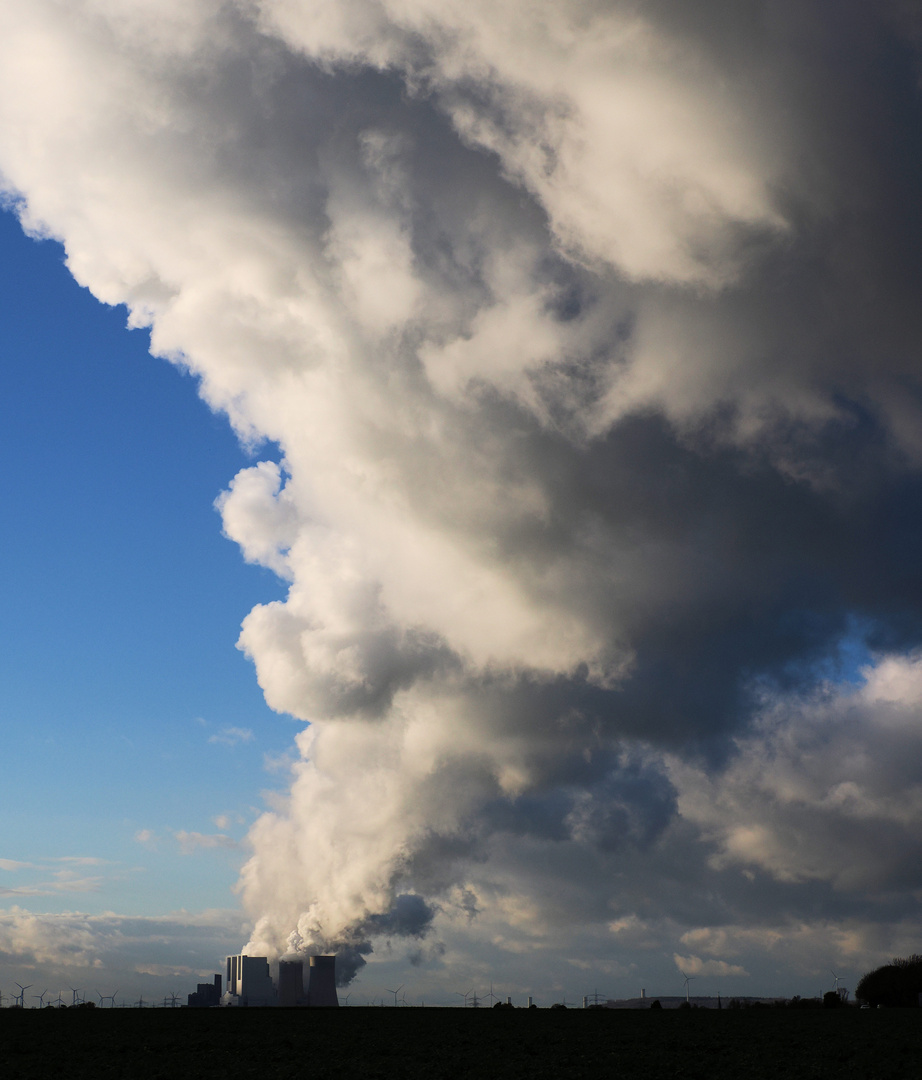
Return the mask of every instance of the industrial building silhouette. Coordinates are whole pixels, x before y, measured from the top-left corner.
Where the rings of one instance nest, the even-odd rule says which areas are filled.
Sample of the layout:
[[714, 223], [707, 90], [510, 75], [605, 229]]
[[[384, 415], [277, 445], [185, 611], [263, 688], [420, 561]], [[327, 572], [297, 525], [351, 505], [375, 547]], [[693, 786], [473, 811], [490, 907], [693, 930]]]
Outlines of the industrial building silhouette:
[[215, 974], [213, 983], [198, 983], [196, 992], [188, 994], [187, 1007], [215, 1007], [220, 1005], [222, 996], [222, 978], [221, 974]]
[[[306, 980], [303, 959], [281, 959], [279, 963], [277, 984], [272, 980], [268, 958], [240, 955], [226, 957], [226, 990], [214, 1003], [229, 1006], [264, 1007], [270, 1006], [289, 1007], [339, 1007], [335, 979], [335, 956], [310, 955]], [[211, 984], [199, 984], [198, 995], [206, 987]], [[220, 987], [220, 975], [215, 975], [215, 984]]]

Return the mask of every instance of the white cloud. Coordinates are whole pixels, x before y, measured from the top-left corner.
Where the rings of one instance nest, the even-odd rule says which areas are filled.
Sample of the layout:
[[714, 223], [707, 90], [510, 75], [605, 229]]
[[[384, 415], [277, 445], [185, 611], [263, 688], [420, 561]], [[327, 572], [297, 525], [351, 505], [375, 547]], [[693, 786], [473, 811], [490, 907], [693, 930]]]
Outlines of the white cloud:
[[[462, 136], [496, 153], [505, 168], [543, 203], [559, 241], [581, 258], [613, 264], [630, 276], [713, 284], [723, 281], [729, 249], [722, 233], [735, 223], [779, 230], [785, 224], [770, 193], [780, 147], [748, 122], [752, 87], [741, 79], [728, 95], [727, 72], [714, 69], [705, 51], [643, 17], [633, 5], [541, 4], [499, 10], [483, 2], [453, 9], [435, 0], [398, 8], [348, 2], [334, 32], [324, 7], [261, 2], [262, 21], [307, 54], [327, 62], [364, 60], [370, 65], [402, 68], [432, 86]], [[747, 75], [758, 80], [762, 72], [749, 68]]]
[[236, 727], [225, 727], [218, 733], [212, 735], [208, 738], [209, 743], [233, 746], [243, 742], [249, 742], [253, 740], [254, 735], [253, 730]]
[[280, 466], [272, 462], [264, 461], [237, 474], [227, 490], [216, 502], [216, 507], [221, 513], [226, 536], [239, 543], [247, 561], [265, 565], [284, 578], [290, 577], [285, 554], [298, 534], [297, 509], [289, 493], [284, 488]]
[[714, 976], [718, 977], [737, 976], [744, 977], [750, 975], [742, 966], [730, 964], [726, 961], [713, 959], [705, 960], [693, 955], [685, 956], [674, 954], [673, 959], [679, 971], [691, 978], [699, 976]]
[[886, 656], [864, 671], [865, 681], [860, 687], [824, 688], [807, 696], [782, 697], [768, 701], [756, 730], [738, 740], [736, 752], [721, 772], [713, 773], [674, 758], [669, 761], [670, 776], [678, 789], [680, 810], [685, 818], [702, 828], [715, 844], [714, 866], [736, 865], [757, 868], [784, 882], [827, 881], [840, 890], [857, 889], [882, 896], [895, 887], [922, 888], [913, 868], [922, 818], [922, 773], [920, 769], [919, 686], [922, 660], [916, 656]]
[[91, 875], [81, 872], [84, 868], [110, 866], [109, 860], [87, 856], [61, 856], [28, 862], [5, 860], [0, 861], [0, 870], [18, 873], [31, 870], [28, 881], [12, 886], [0, 886], [0, 896], [19, 898], [98, 892], [111, 875], [103, 873]]
[[[245, 555], [290, 583], [286, 600], [256, 606], [239, 637], [271, 706], [307, 721], [289, 792], [253, 825], [240, 892], [256, 924], [252, 945], [275, 955], [290, 942], [348, 944], [386, 933], [405, 893], [428, 896], [433, 924], [445, 905], [498, 924], [510, 953], [543, 944], [577, 925], [671, 955], [687, 925], [786, 925], [745, 889], [767, 879], [773, 903], [796, 911], [823, 888], [854, 901], [918, 889], [917, 658], [880, 657], [860, 692], [817, 687], [814, 673], [855, 611], [896, 636], [918, 611], [901, 558], [916, 548], [917, 401], [917, 237], [899, 161], [879, 140], [892, 86], [869, 60], [895, 30], [885, 13], [821, 23], [829, 61], [817, 64], [813, 18], [784, 4], [761, 20], [706, 3], [691, 24], [678, 5], [536, 0], [532, 6], [300, 2], [131, 4], [10, 0], [0, 11], [0, 170], [30, 226], [62, 238], [76, 279], [150, 329], [154, 351], [189, 369], [248, 446], [275, 444], [278, 454], [241, 471], [218, 501], [226, 531]], [[223, 832], [174, 834], [184, 852], [239, 846]], [[745, 687], [760, 677], [798, 684], [754, 708]], [[225, 727], [209, 740], [230, 745], [253, 739], [249, 729]]]
[[241, 847], [240, 843], [229, 836], [224, 834], [205, 834], [195, 831], [179, 830], [174, 834], [179, 844], [182, 854], [187, 855], [195, 854], [198, 850], [211, 850], [216, 849], [237, 850]]
[[0, 959], [7, 970], [19, 973], [20, 982], [41, 981], [64, 987], [79, 985], [86, 998], [93, 999], [94, 991], [108, 993], [117, 985], [125, 995], [152, 990], [165, 993], [178, 988], [139, 977], [149, 973], [165, 979], [175, 976], [211, 978], [211, 972], [222, 969], [224, 956], [230, 952], [242, 929], [239, 913], [228, 911], [208, 911], [198, 914], [178, 912], [162, 916], [143, 918], [112, 914], [88, 914], [77, 912], [35, 914], [18, 906], [0, 910]]
[[19, 870], [33, 868], [34, 864], [16, 860], [0, 859], [0, 870], [8, 872], [15, 872]]

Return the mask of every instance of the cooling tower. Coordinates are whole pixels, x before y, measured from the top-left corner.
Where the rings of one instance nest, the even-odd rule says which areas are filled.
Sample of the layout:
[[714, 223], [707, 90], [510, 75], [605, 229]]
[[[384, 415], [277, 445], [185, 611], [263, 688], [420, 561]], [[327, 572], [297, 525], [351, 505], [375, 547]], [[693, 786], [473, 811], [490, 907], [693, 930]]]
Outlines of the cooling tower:
[[303, 1003], [304, 994], [303, 983], [303, 964], [301, 960], [292, 961], [280, 960], [279, 965], [278, 990], [278, 1006], [283, 1007], [292, 1007]]
[[310, 1007], [338, 1007], [338, 1001], [335, 982], [335, 956], [313, 955], [309, 959], [308, 1003]]

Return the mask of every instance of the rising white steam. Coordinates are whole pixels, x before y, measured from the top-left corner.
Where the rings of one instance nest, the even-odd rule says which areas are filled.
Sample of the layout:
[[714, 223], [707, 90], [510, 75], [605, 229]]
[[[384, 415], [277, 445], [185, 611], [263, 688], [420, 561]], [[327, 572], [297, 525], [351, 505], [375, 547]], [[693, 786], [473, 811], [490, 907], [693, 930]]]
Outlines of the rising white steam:
[[[685, 866], [692, 894], [709, 897], [740, 862], [786, 881], [850, 882], [832, 862], [808, 873], [784, 853], [784, 830], [767, 839], [717, 828], [712, 807], [731, 806], [761, 751], [801, 721], [820, 737], [848, 705], [801, 696], [858, 614], [897, 653], [915, 639], [919, 608], [863, 523], [907, 496], [919, 455], [917, 254], [893, 142], [875, 143], [882, 114], [897, 132], [912, 112], [887, 111], [910, 83], [916, 27], [901, 6], [842, 4], [833, 21], [821, 2], [694, 5], [581, 0], [450, 4], [441, 0], [181, 0], [7, 0], [0, 12], [0, 167], [29, 227], [61, 237], [76, 279], [151, 329], [154, 350], [197, 373], [205, 397], [251, 443], [280, 449], [233, 479], [219, 501], [225, 529], [245, 554], [291, 583], [287, 598], [247, 614], [240, 640], [271, 706], [307, 721], [289, 795], [254, 825], [241, 894], [255, 924], [250, 950], [340, 949], [350, 975], [377, 936], [423, 937], [437, 911], [495, 908], [536, 937], [566, 909], [588, 923], [633, 917], [676, 850], [703, 852]], [[775, 694], [787, 710], [760, 744], [730, 741]], [[806, 803], [850, 807], [845, 775], [833, 768], [838, 804], [807, 769]], [[705, 899], [686, 903], [685, 920], [732, 922], [744, 900], [716, 913]], [[916, 523], [887, 518], [897, 549]], [[772, 821], [780, 794], [766, 786], [761, 818]], [[878, 888], [893, 871], [889, 861], [870, 874]], [[889, 47], [903, 67], [873, 66]], [[857, 743], [852, 783], [863, 783]]]

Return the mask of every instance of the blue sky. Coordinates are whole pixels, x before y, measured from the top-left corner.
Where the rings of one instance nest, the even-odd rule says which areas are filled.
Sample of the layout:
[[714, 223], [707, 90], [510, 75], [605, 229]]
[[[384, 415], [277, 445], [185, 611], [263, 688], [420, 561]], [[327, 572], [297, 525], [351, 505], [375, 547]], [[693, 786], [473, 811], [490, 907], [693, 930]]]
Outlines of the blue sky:
[[[97, 891], [28, 897], [28, 907], [159, 914], [173, 909], [231, 906], [239, 853], [217, 850], [182, 856], [173, 834], [179, 830], [242, 837], [273, 777], [263, 771], [263, 759], [289, 750], [295, 724], [267, 709], [248, 660], [234, 647], [240, 621], [256, 602], [280, 595], [272, 573], [245, 564], [237, 547], [223, 537], [213, 501], [237, 470], [251, 462], [225, 423], [199, 400], [194, 378], [148, 353], [149, 334], [127, 328], [125, 307], [106, 308], [73, 281], [58, 242], [27, 239], [12, 211], [0, 215], [0, 376], [3, 518], [0, 599], [6, 631], [0, 662], [0, 701], [3, 858], [35, 863], [68, 856], [104, 860], [88, 874], [99, 878]], [[0, 886], [30, 888], [40, 872], [0, 873]], [[158, 836], [157, 850], [146, 849], [133, 838], [142, 829]], [[223, 831], [213, 821], [219, 813], [232, 819]], [[248, 739], [223, 734], [231, 729], [252, 733]]]

